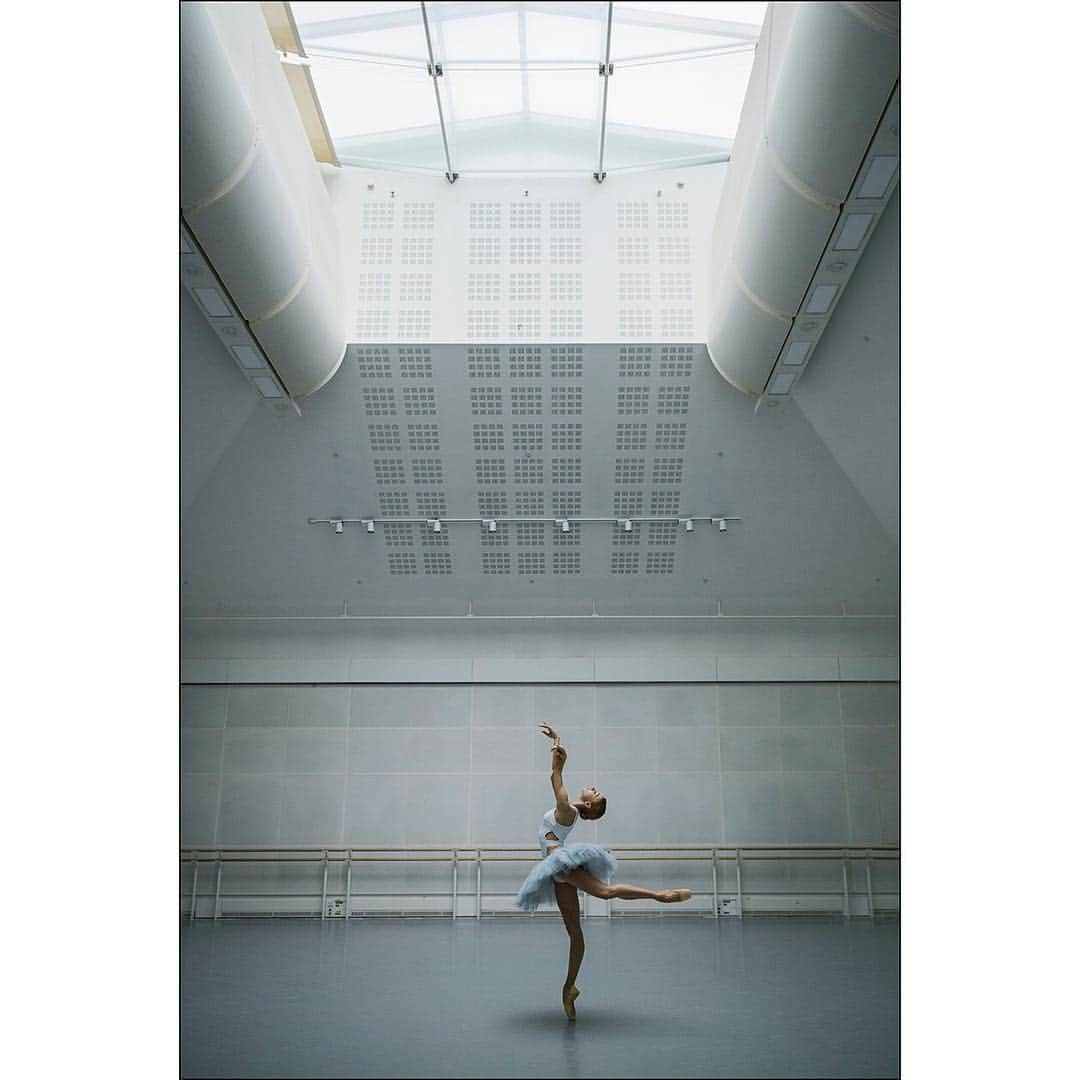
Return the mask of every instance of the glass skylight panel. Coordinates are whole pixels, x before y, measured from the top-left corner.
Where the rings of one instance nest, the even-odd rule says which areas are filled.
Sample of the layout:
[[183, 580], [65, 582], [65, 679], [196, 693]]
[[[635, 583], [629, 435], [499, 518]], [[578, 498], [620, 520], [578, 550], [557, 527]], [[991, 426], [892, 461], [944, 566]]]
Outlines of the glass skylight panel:
[[403, 61], [427, 65], [427, 50], [419, 4], [413, 3], [384, 4], [380, 3], [317, 3], [299, 2], [291, 5], [304, 49], [311, 55], [327, 52], [350, 53], [379, 58], [385, 61]]
[[510, 115], [514, 120], [519, 119], [523, 109], [522, 94], [522, 76], [520, 70], [509, 70], [494, 68], [485, 70], [467, 69], [455, 69], [447, 65], [446, 75], [442, 84], [445, 115], [449, 124]]
[[311, 56], [311, 73], [326, 120], [336, 144], [358, 136], [438, 125], [431, 81], [425, 70], [418, 67], [391, 66], [361, 61]]
[[608, 123], [628, 125], [660, 132], [671, 132], [726, 139], [734, 139], [754, 57], [752, 51], [687, 59], [669, 63], [621, 67], [609, 86]]
[[[528, 73], [529, 112], [545, 117], [562, 117], [599, 123], [600, 97], [603, 83], [596, 70], [559, 70], [531, 69]], [[595, 138], [599, 139], [598, 125]]]
[[391, 65], [407, 65], [426, 69], [427, 61], [426, 43], [422, 33], [422, 24], [413, 27], [392, 29], [379, 32], [369, 32], [314, 39], [305, 43], [305, 49], [311, 57], [332, 56], [370, 61]]
[[617, 65], [642, 60], [672, 58], [708, 51], [739, 49], [753, 51], [753, 41], [730, 37], [686, 32], [620, 21], [620, 16], [616, 15], [612, 38], [612, 62]]
[[516, 11], [485, 14], [486, 4], [475, 4], [476, 15], [462, 17], [460, 13], [463, 5], [456, 3], [428, 3], [428, 13], [435, 56], [448, 67], [457, 64], [486, 63], [521, 63], [521, 48], [519, 41], [519, 19]]
[[666, 2], [662, 0], [632, 0], [626, 3], [621, 0], [617, 7], [626, 10], [654, 13], [671, 16], [749, 24], [761, 28], [768, 6], [767, 2], [739, 2], [735, 0], [684, 0], [680, 2]]
[[[591, 174], [597, 167], [604, 81], [597, 71], [604, 57], [609, 7], [597, 0], [562, 3], [464, 3], [435, 1], [426, 4], [433, 56], [443, 71], [438, 81], [453, 171], [510, 173], [559, 172]], [[615, 69], [609, 80], [605, 168], [646, 168], [663, 163], [725, 160], [734, 138], [766, 3], [669, 3], [657, 1], [615, 5], [611, 57]], [[343, 163], [447, 171], [433, 81], [428, 72], [428, 51], [420, 3], [297, 2], [291, 5], [338, 157]]]
[[602, 18], [559, 15], [529, 10], [525, 16], [525, 42], [529, 64], [583, 64], [595, 73], [604, 54], [606, 27], [606, 10]]
[[597, 149], [597, 131], [595, 123], [564, 118], [547, 118], [530, 114], [507, 123], [498, 120], [471, 122], [454, 125], [451, 149], [456, 169], [462, 172], [536, 175], [547, 173], [576, 173], [587, 176], [594, 169]]
[[382, 16], [404, 12], [413, 12], [419, 20], [418, 4], [414, 2], [381, 2], [381, 0], [356, 0], [349, 2], [342, 0], [295, 0], [290, 5], [295, 21], [300, 28], [306, 23], [321, 22], [331, 20], [339, 20], [372, 15]]
[[634, 170], [670, 166], [680, 163], [684, 166], [705, 161], [725, 161], [730, 151], [730, 140], [705, 141], [700, 136], [658, 133], [644, 128], [615, 124], [607, 122], [604, 164], [605, 171]]

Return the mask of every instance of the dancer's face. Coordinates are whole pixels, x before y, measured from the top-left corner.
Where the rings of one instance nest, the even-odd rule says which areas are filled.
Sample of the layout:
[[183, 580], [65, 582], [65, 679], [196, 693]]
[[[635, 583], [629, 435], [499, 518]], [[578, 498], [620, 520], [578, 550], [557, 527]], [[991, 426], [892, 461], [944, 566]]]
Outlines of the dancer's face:
[[590, 803], [594, 803], [601, 799], [602, 795], [600, 791], [594, 787], [588, 787], [581, 790], [581, 800]]

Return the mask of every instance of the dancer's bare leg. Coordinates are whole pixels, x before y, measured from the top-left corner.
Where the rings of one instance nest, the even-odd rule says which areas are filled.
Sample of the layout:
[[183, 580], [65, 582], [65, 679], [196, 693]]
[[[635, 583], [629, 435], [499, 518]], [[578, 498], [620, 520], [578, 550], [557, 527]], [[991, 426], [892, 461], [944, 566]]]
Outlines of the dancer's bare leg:
[[571, 885], [554, 882], [557, 902], [570, 938], [570, 945], [568, 971], [562, 992], [563, 1007], [569, 1020], [576, 1020], [574, 1002], [581, 992], [576, 988], [575, 981], [583, 959], [585, 948], [584, 938], [580, 923], [580, 913], [577, 889]]
[[563, 876], [576, 887], [588, 894], [603, 900], [624, 899], [650, 899], [662, 903], [674, 903], [688, 901], [693, 893], [688, 889], [674, 889], [655, 891], [636, 886], [624, 884], [606, 884], [581, 868], [571, 871], [563, 871]]

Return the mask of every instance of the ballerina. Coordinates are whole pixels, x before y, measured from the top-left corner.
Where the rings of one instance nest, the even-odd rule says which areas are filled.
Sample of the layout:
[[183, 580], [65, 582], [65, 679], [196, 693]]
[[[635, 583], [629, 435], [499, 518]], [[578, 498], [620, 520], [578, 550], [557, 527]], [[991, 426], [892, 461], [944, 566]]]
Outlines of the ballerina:
[[583, 788], [578, 799], [570, 801], [561, 776], [567, 757], [566, 749], [560, 745], [557, 733], [548, 724], [540, 724], [541, 731], [553, 740], [551, 781], [557, 804], [544, 815], [539, 834], [542, 861], [533, 867], [514, 900], [515, 907], [534, 912], [541, 903], [556, 903], [561, 913], [570, 939], [569, 966], [562, 992], [563, 1007], [569, 1021], [576, 1020], [575, 1000], [580, 994], [575, 982], [585, 952], [577, 889], [606, 902], [615, 899], [650, 899], [662, 903], [684, 902], [693, 896], [689, 888], [655, 891], [632, 885], [609, 883], [617, 868], [616, 860], [603, 847], [591, 843], [566, 845], [565, 840], [578, 818], [595, 821], [605, 814], [607, 799], [595, 786]]

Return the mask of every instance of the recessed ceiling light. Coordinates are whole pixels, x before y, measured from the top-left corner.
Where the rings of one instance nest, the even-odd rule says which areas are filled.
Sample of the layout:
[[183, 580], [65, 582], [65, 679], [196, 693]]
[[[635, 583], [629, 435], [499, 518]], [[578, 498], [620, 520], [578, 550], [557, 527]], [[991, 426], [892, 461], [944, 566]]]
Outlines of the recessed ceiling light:
[[269, 398], [281, 398], [283, 395], [275, 380], [267, 376], [255, 376], [252, 381], [262, 396]]
[[870, 166], [860, 187], [856, 197], [860, 199], [869, 198], [881, 198], [887, 190], [898, 165], [898, 156], [879, 156], [872, 159]]
[[805, 362], [812, 344], [811, 342], [805, 341], [796, 341], [790, 343], [783, 360], [783, 364], [794, 366], [801, 365]]
[[241, 345], [231, 347], [241, 367], [247, 370], [263, 369], [264, 365], [261, 355], [254, 347], [246, 345]]
[[827, 312], [839, 291], [839, 285], [820, 285], [815, 287], [805, 308], [806, 313], [821, 314]]
[[834, 247], [837, 251], [857, 250], [862, 242], [873, 220], [874, 214], [851, 213], [847, 215]]
[[843, 261], [837, 261], [830, 264], [827, 268], [830, 272], [839, 273], [847, 268], [847, 263]]
[[781, 372], [774, 376], [768, 390], [769, 394], [784, 394], [788, 393], [797, 376], [797, 372]]
[[212, 288], [194, 288], [194, 293], [209, 317], [227, 317], [232, 315], [232, 311], [217, 290]]

